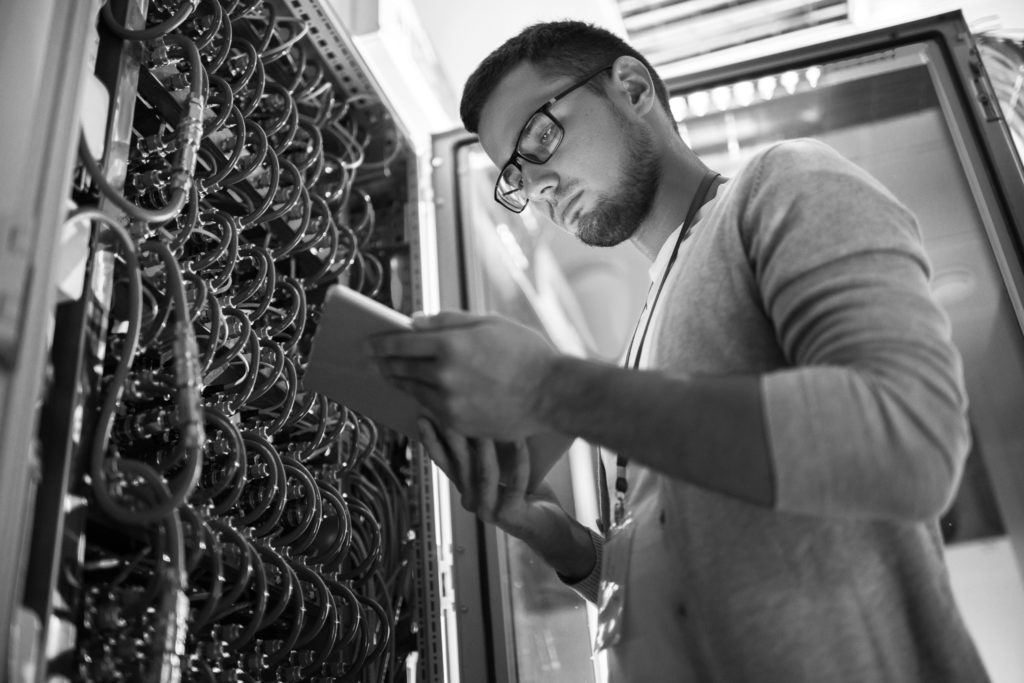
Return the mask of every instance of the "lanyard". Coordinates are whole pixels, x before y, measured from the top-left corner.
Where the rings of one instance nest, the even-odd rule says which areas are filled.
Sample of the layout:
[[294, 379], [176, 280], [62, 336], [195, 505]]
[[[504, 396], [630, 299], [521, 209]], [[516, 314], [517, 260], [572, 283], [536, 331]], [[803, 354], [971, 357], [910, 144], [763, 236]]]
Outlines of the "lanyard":
[[[689, 235], [692, 223], [699, 209], [703, 206], [714, 183], [720, 174], [709, 170], [704, 176], [694, 196], [680, 229], [670, 257], [652, 300], [650, 294], [639, 317], [627, 350], [624, 365], [627, 369], [631, 366], [635, 370], [639, 369], [640, 358], [655, 309], [672, 267], [676, 261], [681, 245]], [[615, 484], [616, 498], [614, 514], [616, 525], [622, 521], [625, 515], [625, 496], [628, 489], [626, 474], [628, 459], [619, 455], [616, 462], [616, 480]], [[603, 461], [601, 459], [599, 475], [605, 519], [610, 505], [608, 500], [607, 479]], [[647, 314], [637, 347], [635, 358], [630, 362], [637, 336], [645, 312]]]

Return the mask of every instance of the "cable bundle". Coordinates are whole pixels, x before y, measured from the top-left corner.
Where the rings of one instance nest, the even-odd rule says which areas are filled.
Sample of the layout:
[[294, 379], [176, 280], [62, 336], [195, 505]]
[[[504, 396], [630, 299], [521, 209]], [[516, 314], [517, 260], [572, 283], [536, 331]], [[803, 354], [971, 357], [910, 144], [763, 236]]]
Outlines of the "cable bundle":
[[401, 678], [408, 633], [409, 559], [412, 541], [405, 442], [325, 396], [303, 391], [300, 381], [325, 289], [339, 280], [371, 296], [385, 297], [390, 276], [379, 238], [382, 202], [390, 213], [404, 182], [400, 167], [382, 194], [379, 185], [401, 162], [402, 140], [377, 101], [339, 89], [304, 43], [308, 27], [259, 0], [153, 0], [144, 29], [126, 29], [109, 3], [103, 7], [100, 27], [120, 40], [144, 42], [132, 143], [123, 193], [111, 185], [83, 142], [79, 155], [100, 196], [129, 218], [128, 226], [96, 208], [81, 209], [73, 218], [97, 221], [100, 250], [116, 255], [102, 386], [83, 482], [92, 507], [80, 580], [83, 597], [78, 671], [88, 681], [381, 681]]

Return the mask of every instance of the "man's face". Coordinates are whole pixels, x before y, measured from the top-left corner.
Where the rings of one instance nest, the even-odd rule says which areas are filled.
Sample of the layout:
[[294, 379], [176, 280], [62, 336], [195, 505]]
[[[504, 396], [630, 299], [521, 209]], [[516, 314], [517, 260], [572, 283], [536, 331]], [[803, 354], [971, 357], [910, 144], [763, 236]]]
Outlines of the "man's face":
[[[591, 246], [610, 246], [620, 243], [633, 235], [650, 211], [660, 174], [655, 147], [650, 131], [639, 121], [632, 118], [612, 101], [586, 88], [582, 88], [554, 104], [551, 111], [566, 130], [564, 138], [552, 157], [543, 165], [520, 160], [524, 185], [532, 206], [547, 213], [552, 221]], [[571, 77], [547, 78], [531, 65], [522, 64], [507, 75], [498, 85], [482, 112], [479, 133], [484, 150], [498, 167], [512, 156], [513, 147], [525, 122], [546, 100], [573, 83]]]

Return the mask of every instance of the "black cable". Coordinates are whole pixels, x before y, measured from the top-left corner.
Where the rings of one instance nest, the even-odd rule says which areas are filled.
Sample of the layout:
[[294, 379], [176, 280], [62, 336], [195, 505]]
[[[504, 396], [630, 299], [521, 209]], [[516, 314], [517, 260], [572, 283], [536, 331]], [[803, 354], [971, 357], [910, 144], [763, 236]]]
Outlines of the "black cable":
[[244, 124], [243, 129], [240, 134], [236, 129], [236, 136], [241, 135], [243, 147], [249, 145], [248, 140], [250, 136], [255, 138], [255, 150], [249, 157], [247, 165], [241, 168], [237, 168], [233, 165], [228, 166], [229, 174], [218, 182], [218, 189], [227, 188], [249, 177], [261, 166], [269, 150], [269, 144], [263, 129], [258, 124], [245, 118], [244, 114], [239, 110], [239, 115]]
[[[255, 285], [255, 291], [244, 298], [239, 297], [234, 305], [248, 316], [250, 320], [259, 320], [271, 306], [277, 289], [277, 270], [274, 265], [272, 256], [266, 247], [250, 245], [254, 251], [258, 252], [258, 258], [263, 259], [266, 265], [266, 269], [262, 271], [262, 278]], [[260, 294], [260, 299], [253, 301], [253, 294]]]
[[299, 283], [293, 278], [283, 278], [281, 282], [284, 293], [289, 297], [290, 305], [286, 310], [270, 309], [278, 314], [279, 319], [276, 323], [260, 320], [266, 323], [262, 329], [268, 338], [276, 339], [282, 336], [291, 326], [295, 329], [283, 346], [287, 350], [293, 348], [303, 333], [307, 317], [307, 307], [305, 291]]
[[[297, 122], [296, 136], [284, 151], [284, 155], [292, 161], [303, 175], [305, 184], [307, 188], [315, 186], [324, 168], [324, 159], [323, 138], [319, 130], [308, 117], [300, 116]], [[299, 136], [299, 131], [308, 137], [304, 142]], [[293, 159], [293, 154], [299, 156], [300, 160]]]
[[[297, 126], [297, 115], [294, 101], [285, 87], [276, 81], [267, 81], [260, 104], [253, 113], [252, 117], [260, 121], [268, 137], [272, 138], [288, 124], [292, 129], [290, 136], [286, 136], [273, 147], [281, 154], [290, 144], [295, 135], [294, 130]], [[283, 102], [283, 112], [276, 113], [269, 111], [270, 101]], [[264, 107], [265, 102], [268, 106]]]
[[315, 615], [311, 614], [310, 603], [306, 603], [307, 607], [304, 622], [305, 628], [295, 642], [292, 647], [303, 647], [312, 641], [326, 625], [334, 604], [333, 598], [323, 578], [317, 573], [302, 564], [296, 564], [292, 564], [299, 578], [300, 582], [304, 581], [312, 587], [319, 609]]
[[267, 584], [265, 568], [254, 546], [247, 544], [253, 568], [253, 578], [251, 590], [254, 600], [246, 605], [234, 605], [217, 615], [216, 619], [220, 620], [225, 618], [229, 615], [243, 610], [247, 608], [250, 613], [248, 622], [240, 630], [237, 635], [226, 643], [227, 647], [233, 650], [239, 650], [245, 647], [256, 635], [260, 628], [265, 616], [268, 598], [267, 591]]
[[211, 175], [199, 177], [196, 184], [203, 195], [215, 193], [222, 189], [222, 184], [237, 167], [246, 147], [247, 133], [245, 118], [237, 106], [232, 105], [229, 110], [229, 118], [234, 129], [232, 133], [233, 146], [226, 160], [220, 159], [208, 150], [201, 150], [200, 154], [203, 159], [209, 159], [208, 164], [213, 170]]
[[[221, 495], [231, 486], [238, 492], [233, 494], [236, 501], [244, 485], [247, 466], [247, 457], [241, 433], [226, 414], [214, 406], [206, 405], [203, 410], [205, 423], [220, 431], [226, 447], [223, 453], [228, 463], [226, 467], [219, 467], [210, 484], [202, 487], [192, 497], [193, 504], [203, 504]], [[208, 439], [208, 445], [219, 443], [213, 439]], [[224, 506], [225, 511], [232, 506], [233, 502]]]
[[144, 41], [156, 38], [165, 37], [183, 24], [199, 5], [199, 0], [180, 0], [179, 8], [172, 17], [165, 21], [145, 29], [137, 30], [128, 29], [118, 22], [113, 15], [110, 2], [105, 2], [102, 9], [102, 17], [107, 27], [118, 37], [125, 40], [131, 40]]
[[219, 345], [212, 361], [204, 374], [204, 381], [208, 386], [214, 381], [214, 377], [226, 366], [231, 363], [242, 354], [251, 335], [251, 324], [248, 317], [240, 310], [229, 307], [222, 310], [225, 321], [233, 321], [234, 325], [228, 325], [227, 335], [236, 339], [234, 346]]
[[[247, 403], [255, 403], [279, 383], [284, 373], [285, 369], [286, 354], [279, 343], [265, 339], [260, 343], [261, 347], [260, 365], [255, 371], [262, 376], [253, 388], [251, 392]], [[273, 364], [267, 361], [267, 355], [273, 356]]]
[[232, 305], [237, 306], [245, 303], [266, 285], [266, 279], [272, 267], [272, 262], [266, 250], [250, 245], [246, 245], [240, 248], [238, 256], [238, 264], [249, 263], [255, 265], [255, 273], [244, 278], [240, 277], [236, 282], [236, 286], [230, 295], [230, 301]]
[[[191, 621], [194, 627], [200, 628], [208, 624], [214, 612], [218, 608], [223, 592], [223, 572], [221, 543], [213, 532], [189, 506], [184, 506], [180, 509], [183, 513], [194, 515], [201, 525], [208, 542], [204, 558], [208, 561], [209, 568], [204, 572], [192, 571], [190, 575], [193, 594], [189, 596], [190, 601], [203, 600], [202, 604], [192, 616]], [[198, 592], [198, 579], [203, 578], [204, 573], [209, 584], [205, 592]]]
[[[211, 6], [214, 9], [212, 15], [206, 15], [212, 17], [207, 28], [207, 32], [205, 36], [197, 36], [196, 43], [198, 49], [202, 51], [211, 44], [224, 21], [224, 13], [219, 0], [205, 0], [207, 5]], [[190, 15], [197, 34], [200, 34], [198, 10]], [[202, 0], [197, 4], [202, 4]]]
[[[226, 522], [216, 517], [212, 517], [209, 521], [210, 528], [221, 537], [222, 549], [229, 547], [224, 541], [223, 537], [228, 537], [232, 542], [232, 547], [237, 549], [239, 567], [231, 567], [238, 572], [237, 576], [231, 577], [231, 582], [226, 585], [232, 586], [222, 597], [220, 602], [225, 606], [219, 610], [222, 612], [228, 609], [237, 602], [248, 586], [253, 572], [253, 558], [251, 554], [251, 546], [239, 532]], [[215, 614], [209, 620], [213, 622], [219, 620], [219, 615]], [[222, 550], [222, 562], [226, 565], [224, 555]]]
[[[79, 157], [91, 177], [102, 193], [120, 209], [133, 218], [152, 224], [163, 224], [175, 217], [188, 201], [197, 158], [197, 153], [203, 134], [203, 118], [205, 110], [205, 101], [202, 91], [203, 69], [199, 52], [192, 40], [179, 35], [166, 35], [165, 40], [184, 49], [186, 57], [191, 65], [191, 91], [178, 123], [179, 139], [170, 181], [171, 196], [166, 206], [156, 209], [140, 207], [127, 200], [120, 191], [109, 183], [99, 164], [92, 156], [85, 141], [84, 132], [79, 138]], [[104, 6], [105, 11], [109, 11], [109, 5]]]
[[390, 658], [385, 656], [389, 653], [392, 641], [392, 627], [391, 616], [379, 602], [362, 595], [357, 594], [357, 598], [373, 612], [376, 617], [378, 632], [375, 646], [366, 657], [370, 661], [376, 660], [379, 667], [377, 679], [379, 683], [385, 680], [391, 663]]
[[284, 529], [274, 540], [275, 545], [290, 545], [292, 551], [300, 553], [312, 540], [322, 521], [322, 501], [319, 490], [313, 477], [305, 467], [291, 458], [281, 458], [287, 476], [296, 481], [305, 492], [305, 496], [296, 498], [289, 495], [289, 507], [300, 512], [299, 518], [289, 525], [291, 529]]
[[275, 623], [285, 611], [291, 599], [292, 592], [299, 589], [297, 577], [284, 559], [273, 548], [259, 543], [255, 548], [268, 562], [276, 568], [281, 578], [280, 582], [274, 582], [277, 587], [276, 591], [279, 595], [276, 603], [267, 605], [264, 615], [259, 627], [262, 630]]
[[[322, 565], [330, 571], [339, 566], [349, 549], [352, 536], [352, 525], [348, 508], [340, 493], [329, 483], [319, 478], [317, 482], [320, 489], [320, 494], [325, 504], [324, 511], [333, 510], [334, 514], [326, 517], [337, 520], [338, 529], [330, 528], [325, 534], [326, 524], [321, 525], [321, 537], [318, 541], [326, 541], [318, 552], [309, 556], [308, 561], [313, 564]], [[333, 532], [333, 538], [329, 536]]]
[[275, 513], [278, 518], [283, 511], [285, 494], [282, 487], [285, 482], [279, 478], [281, 469], [275, 461], [275, 457], [279, 460], [269, 443], [255, 438], [252, 432], [248, 432], [244, 438], [244, 444], [265, 466], [265, 473], [260, 477], [248, 477], [246, 486], [245, 507], [250, 508], [248, 512], [243, 511], [238, 520], [241, 525], [251, 526], [271, 508], [276, 500], [280, 499], [280, 511]]
[[[273, 481], [277, 486], [271, 486], [269, 494], [270, 503], [266, 505], [263, 513], [250, 522], [245, 522], [252, 528], [254, 535], [261, 537], [268, 536], [278, 530], [280, 520], [284, 513], [287, 502], [287, 474], [281, 457], [274, 446], [262, 435], [257, 432], [248, 431], [242, 434], [248, 448], [254, 449], [269, 462], [274, 469]], [[265, 514], [266, 518], [261, 521], [260, 517]]]
[[306, 613], [306, 606], [304, 593], [301, 587], [301, 582], [297, 575], [298, 567], [294, 562], [288, 562], [297, 589], [292, 591], [292, 599], [291, 606], [292, 618], [283, 622], [289, 624], [287, 633], [276, 650], [269, 650], [265, 652], [268, 666], [273, 667], [281, 663], [287, 659], [299, 638], [303, 627]]
[[[298, 372], [294, 359], [286, 356], [284, 360], [285, 365], [283, 374], [286, 384], [286, 388], [283, 398], [275, 404], [262, 408], [258, 412], [262, 427], [268, 435], [273, 436], [281, 430], [292, 411], [297, 399], [299, 384]], [[277, 416], [273, 417], [276, 412]]]
[[259, 378], [259, 372], [262, 350], [257, 333], [251, 327], [245, 347], [248, 354], [240, 354], [239, 358], [245, 364], [245, 371], [237, 381], [223, 386], [221, 390], [223, 399], [227, 400], [228, 409], [233, 413], [237, 413], [249, 400]]
[[[277, 200], [277, 195], [283, 191], [286, 196], [276, 208], [273, 201], [268, 208], [260, 218], [262, 222], [271, 222], [292, 213], [301, 201], [308, 205], [303, 207], [303, 218], [301, 222], [300, 237], [309, 221], [308, 215], [310, 211], [308, 192], [302, 182], [302, 177], [296, 166], [290, 160], [278, 158], [276, 151], [271, 150], [271, 156], [277, 160], [278, 168], [277, 182], [272, 185], [273, 191], [273, 200]], [[275, 260], [286, 257], [294, 248], [294, 243], [290, 243], [289, 247], [275, 253]], [[287, 178], [292, 182], [288, 183], [281, 182]]]

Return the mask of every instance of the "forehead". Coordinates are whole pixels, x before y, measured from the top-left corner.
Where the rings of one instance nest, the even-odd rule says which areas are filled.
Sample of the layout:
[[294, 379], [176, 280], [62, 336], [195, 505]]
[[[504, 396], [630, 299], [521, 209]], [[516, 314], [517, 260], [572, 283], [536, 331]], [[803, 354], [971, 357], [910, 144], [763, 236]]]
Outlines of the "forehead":
[[529, 117], [550, 98], [557, 94], [572, 82], [571, 76], [553, 77], [545, 75], [532, 64], [524, 63], [517, 66], [502, 78], [481, 111], [479, 133], [482, 146], [495, 165], [503, 164], [511, 154], [517, 136]]

